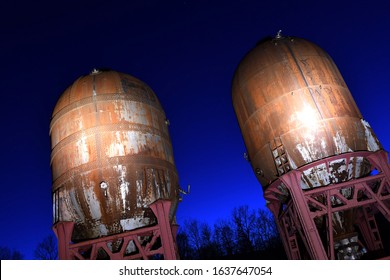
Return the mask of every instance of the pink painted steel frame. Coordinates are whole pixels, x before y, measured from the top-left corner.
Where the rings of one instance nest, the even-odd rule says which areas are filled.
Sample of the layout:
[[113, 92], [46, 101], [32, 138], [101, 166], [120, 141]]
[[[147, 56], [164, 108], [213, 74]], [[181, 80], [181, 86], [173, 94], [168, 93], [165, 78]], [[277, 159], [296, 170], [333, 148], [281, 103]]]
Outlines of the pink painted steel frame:
[[[360, 217], [354, 222], [359, 227], [368, 251], [373, 251], [383, 249], [378, 229], [376, 225], [374, 214], [379, 211], [390, 223], [390, 169], [387, 152], [382, 150], [375, 152], [356, 152], [339, 155], [320, 160], [285, 174], [268, 186], [264, 193], [265, 199], [269, 202], [268, 206], [275, 218], [287, 255], [289, 259], [300, 259], [304, 258], [317, 259], [336, 259], [334, 247], [333, 227], [332, 222], [332, 213], [348, 209], [359, 208]], [[311, 167], [325, 163], [327, 167], [329, 162], [342, 158], [347, 158], [347, 162], [350, 157], [363, 157], [370, 161], [372, 169], [377, 169], [378, 174], [345, 182], [333, 184], [308, 190], [302, 190], [301, 185], [302, 172]], [[314, 218], [326, 216], [327, 239], [324, 246], [315, 223]], [[276, 195], [284, 195], [278, 188], [282, 183], [289, 190], [289, 197], [284, 204]], [[341, 194], [341, 190], [348, 188], [354, 191], [352, 197], [346, 197]], [[331, 204], [331, 197], [336, 198], [341, 202], [337, 207]], [[298, 244], [298, 236], [304, 246]], [[323, 199], [315, 199], [319, 197]]]
[[[53, 229], [58, 239], [59, 259], [64, 260], [87, 259], [98, 259], [99, 250], [104, 250], [105, 254], [112, 260], [143, 259], [149, 259], [160, 254], [167, 260], [174, 260], [179, 258], [178, 252], [175, 239], [178, 226], [169, 224], [169, 214], [171, 203], [169, 200], [157, 200], [149, 206], [155, 215], [158, 221], [157, 225], [149, 227], [141, 228], [130, 231], [72, 244], [71, 239], [74, 226], [74, 222], [59, 222], [54, 225]], [[126, 249], [130, 242], [133, 242], [137, 249], [136, 253], [130, 254], [126, 254]], [[118, 241], [121, 243], [120, 250], [114, 252], [108, 247]], [[150, 238], [146, 244], [141, 243], [139, 239], [146, 236]], [[87, 255], [82, 252], [89, 252]]]

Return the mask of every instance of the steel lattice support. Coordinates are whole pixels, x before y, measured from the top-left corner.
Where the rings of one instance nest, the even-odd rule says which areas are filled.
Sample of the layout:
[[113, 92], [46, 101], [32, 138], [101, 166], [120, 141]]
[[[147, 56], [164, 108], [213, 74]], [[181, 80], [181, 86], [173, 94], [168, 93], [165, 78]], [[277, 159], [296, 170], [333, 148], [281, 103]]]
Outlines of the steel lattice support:
[[314, 259], [338, 259], [334, 248], [341, 246], [340, 240], [350, 238], [352, 233], [347, 231], [341, 235], [334, 221], [343, 221], [346, 227], [358, 227], [363, 240], [353, 241], [355, 246], [363, 246], [370, 251], [384, 249], [374, 215], [379, 212], [390, 222], [390, 169], [385, 151], [379, 151], [374, 153], [366, 152], [358, 152], [331, 157], [317, 162], [315, 164], [327, 164], [333, 160], [343, 157], [363, 157], [370, 161], [372, 168], [377, 170], [378, 174], [339, 183], [335, 183], [322, 187], [313, 188], [308, 190], [302, 190], [302, 173], [313, 164], [288, 172], [270, 185], [264, 192], [269, 208], [275, 217], [287, 255], [291, 259], [309, 258]]
[[115, 260], [163, 258], [167, 260], [179, 259], [174, 233], [175, 235], [177, 231], [177, 225], [171, 225], [169, 221], [169, 210], [172, 203], [168, 200], [158, 200], [153, 203], [150, 206], [158, 221], [157, 225], [133, 230], [122, 233], [76, 243], [72, 244], [71, 240], [74, 224], [73, 222], [59, 222], [54, 225], [53, 229], [58, 239], [59, 259], [67, 260], [86, 259], [108, 259]]

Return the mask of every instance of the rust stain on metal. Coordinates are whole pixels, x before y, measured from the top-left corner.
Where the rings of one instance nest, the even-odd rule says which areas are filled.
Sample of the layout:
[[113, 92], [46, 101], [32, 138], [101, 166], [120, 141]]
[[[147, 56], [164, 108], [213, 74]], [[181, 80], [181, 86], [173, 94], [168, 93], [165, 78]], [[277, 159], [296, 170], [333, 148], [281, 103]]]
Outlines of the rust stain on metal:
[[51, 163], [53, 182], [53, 208], [54, 222], [63, 221], [76, 221], [73, 240], [78, 241], [121, 232], [153, 224], [156, 220], [148, 205], [158, 199], [168, 199], [173, 202], [169, 218], [174, 219], [179, 193], [178, 177], [174, 162], [172, 147], [166, 122], [166, 116], [154, 92], [143, 82], [129, 75], [113, 71], [95, 71], [89, 75], [81, 77], [72, 84], [60, 97], [54, 109], [50, 126], [50, 132], [52, 148]]
[[[375, 151], [383, 149], [368, 123], [364, 120], [354, 101], [352, 96], [336, 65], [326, 52], [314, 44], [303, 39], [288, 37], [277, 37], [260, 43], [243, 58], [236, 71], [232, 83], [232, 95], [233, 103], [252, 167], [263, 187], [267, 187], [272, 182], [289, 171], [328, 157], [354, 151]], [[370, 171], [367, 161], [356, 159], [345, 165], [345, 162], [336, 162], [330, 165], [331, 170], [325, 170], [324, 166], [314, 166], [303, 175], [301, 187], [306, 188], [322, 186], [332, 182], [340, 182], [366, 175]]]

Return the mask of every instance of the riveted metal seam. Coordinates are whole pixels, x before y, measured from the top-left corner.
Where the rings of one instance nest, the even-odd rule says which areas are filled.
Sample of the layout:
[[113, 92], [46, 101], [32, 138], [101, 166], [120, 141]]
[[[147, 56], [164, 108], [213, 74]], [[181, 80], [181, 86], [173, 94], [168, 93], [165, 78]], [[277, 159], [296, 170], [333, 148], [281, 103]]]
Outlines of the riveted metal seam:
[[[116, 124], [101, 125], [86, 129], [82, 131], [79, 131], [61, 140], [52, 150], [51, 155], [52, 160], [58, 152], [64, 147], [70, 143], [80, 139], [83, 134], [86, 137], [95, 135], [95, 134], [107, 132], [118, 131], [130, 131], [138, 131], [142, 133], [150, 133], [156, 135], [161, 135], [169, 144], [170, 142], [170, 138], [168, 134], [163, 131], [150, 126], [140, 124], [132, 123], [128, 124], [120, 123], [114, 123]], [[170, 143], [170, 148], [173, 148]]]
[[51, 133], [52, 128], [59, 119], [67, 113], [73, 110], [78, 109], [86, 105], [90, 105], [94, 103], [94, 100], [97, 102], [108, 101], [131, 101], [143, 103], [154, 107], [159, 110], [163, 110], [158, 103], [154, 102], [148, 98], [145, 98], [145, 94], [137, 94], [134, 92], [131, 94], [120, 94], [116, 93], [108, 94], [104, 94], [98, 95], [94, 98], [93, 96], [81, 99], [81, 100], [71, 103], [63, 108], [52, 117], [50, 124], [50, 129], [49, 133]]

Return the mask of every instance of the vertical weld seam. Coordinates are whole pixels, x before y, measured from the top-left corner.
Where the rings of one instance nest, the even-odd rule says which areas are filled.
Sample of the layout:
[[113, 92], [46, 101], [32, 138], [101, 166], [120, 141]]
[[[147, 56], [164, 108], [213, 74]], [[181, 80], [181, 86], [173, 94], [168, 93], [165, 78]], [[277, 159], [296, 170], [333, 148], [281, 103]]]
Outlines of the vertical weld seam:
[[[289, 45], [287, 44], [286, 43], [287, 48], [291, 55], [298, 68], [303, 79], [306, 85], [309, 90], [310, 94], [319, 114], [320, 114], [321, 120], [325, 120], [323, 116], [313, 95], [312, 90], [309, 86], [309, 85], [301, 67], [300, 66], [296, 57], [293, 51]], [[325, 132], [328, 139], [332, 145], [333, 147], [333, 152], [335, 153], [337, 149], [336, 145], [335, 145], [334, 141], [332, 141], [331, 135], [329, 135], [328, 129], [325, 128]]]
[[317, 103], [313, 95], [312, 89], [309, 86], [309, 84], [304, 74], [302, 69], [299, 64], [294, 52], [293, 51], [288, 44], [286, 44], [287, 48], [289, 51], [295, 63], [296, 64], [303, 79], [307, 88], [309, 89], [310, 95], [311, 96], [314, 103], [320, 115], [322, 120], [324, 119], [321, 111], [319, 108]]
[[[96, 152], [98, 169], [99, 175], [99, 180], [102, 180], [102, 163], [101, 144], [101, 135], [100, 131], [96, 133], [95, 134]], [[100, 118], [99, 113], [97, 109], [97, 100], [96, 81], [96, 75], [93, 75], [93, 101], [95, 109], [95, 114], [96, 126], [100, 128]]]
[[97, 102], [96, 98], [97, 100], [96, 95], [97, 97], [96, 90], [96, 75], [93, 75], [93, 101], [95, 108], [95, 112], [97, 112]]

